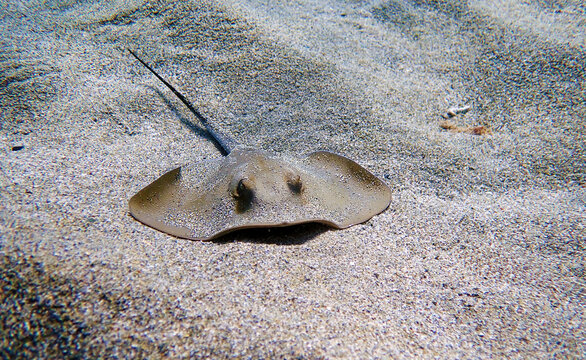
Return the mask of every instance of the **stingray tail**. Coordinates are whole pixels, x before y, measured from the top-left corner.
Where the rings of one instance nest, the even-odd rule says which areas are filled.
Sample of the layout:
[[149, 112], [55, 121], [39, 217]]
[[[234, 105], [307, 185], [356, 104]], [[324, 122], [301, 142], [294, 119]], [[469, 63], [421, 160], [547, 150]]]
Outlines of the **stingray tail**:
[[230, 146], [226, 140], [224, 136], [214, 130], [206, 118], [197, 110], [193, 106], [185, 97], [170, 84], [166, 81], [153, 69], [145, 62], [137, 56], [134, 52], [129, 49], [127, 49], [137, 60], [151, 72], [173, 92], [183, 103], [199, 120], [205, 127], [208, 133], [210, 134], [224, 156], [229, 154], [232, 150]]

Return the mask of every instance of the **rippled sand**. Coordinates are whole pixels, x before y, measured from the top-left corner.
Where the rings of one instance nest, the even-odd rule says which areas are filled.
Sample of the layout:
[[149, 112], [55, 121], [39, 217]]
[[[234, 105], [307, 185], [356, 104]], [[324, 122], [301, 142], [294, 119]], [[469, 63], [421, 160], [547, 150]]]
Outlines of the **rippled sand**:
[[[260, 1], [121, 2], [65, 1], [11, 3], [0, 9], [0, 148], [1, 354], [31, 357], [121, 357], [308, 358], [578, 358], [584, 354], [586, 152], [585, 147], [586, 90], [585, 9], [580, 1], [556, 2], [535, 1], [410, 2], [300, 1], [290, 5], [269, 5]], [[315, 225], [235, 232], [213, 242], [188, 241], [165, 235], [134, 220], [128, 213], [128, 198], [164, 173], [180, 165], [221, 156], [200, 125], [180, 102], [125, 51], [132, 48], [187, 96], [220, 131], [241, 144], [296, 157], [325, 149], [351, 158], [385, 181], [394, 190], [390, 209], [367, 222], [341, 231]]]

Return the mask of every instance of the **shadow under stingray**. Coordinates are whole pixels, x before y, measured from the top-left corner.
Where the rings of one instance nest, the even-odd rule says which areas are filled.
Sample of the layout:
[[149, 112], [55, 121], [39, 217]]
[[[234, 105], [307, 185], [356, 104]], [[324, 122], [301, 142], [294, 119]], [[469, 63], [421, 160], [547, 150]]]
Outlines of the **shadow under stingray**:
[[243, 242], [282, 245], [301, 245], [327, 231], [337, 230], [322, 223], [313, 222], [281, 227], [257, 228], [241, 229], [221, 236], [210, 241], [217, 244], [225, 244], [235, 242]]

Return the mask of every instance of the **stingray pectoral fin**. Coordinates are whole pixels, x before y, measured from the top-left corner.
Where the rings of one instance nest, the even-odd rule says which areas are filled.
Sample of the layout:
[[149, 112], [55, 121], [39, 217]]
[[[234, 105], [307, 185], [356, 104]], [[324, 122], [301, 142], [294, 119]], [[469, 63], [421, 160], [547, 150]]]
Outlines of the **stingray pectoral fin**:
[[178, 237], [189, 238], [191, 234], [189, 230], [183, 227], [173, 225], [169, 223], [168, 216], [174, 212], [180, 205], [180, 190], [181, 166], [166, 173], [152, 183], [141, 190], [129, 200], [129, 209], [132, 216], [141, 222], [153, 228]]
[[324, 213], [335, 214], [330, 218], [325, 218], [320, 221], [338, 228], [344, 228], [364, 222], [387, 209], [391, 200], [391, 189], [381, 180], [364, 168], [352, 160], [340, 155], [325, 151], [319, 151], [311, 154], [307, 158], [315, 169], [315, 173], [323, 173], [322, 179], [324, 183], [319, 187], [320, 191], [317, 195], [323, 207]]

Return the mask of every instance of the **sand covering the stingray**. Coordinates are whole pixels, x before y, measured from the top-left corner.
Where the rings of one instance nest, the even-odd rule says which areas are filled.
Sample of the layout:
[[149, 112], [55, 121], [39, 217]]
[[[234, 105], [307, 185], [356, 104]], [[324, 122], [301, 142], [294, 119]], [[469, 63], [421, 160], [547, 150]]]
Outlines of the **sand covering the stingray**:
[[[302, 159], [284, 158], [255, 149], [236, 149], [226, 157], [185, 166], [170, 171], [142, 190], [130, 200], [130, 210], [133, 216], [148, 225], [173, 235], [185, 238], [207, 240], [238, 229], [260, 227], [285, 226], [308, 222], [321, 222], [337, 228], [343, 228], [366, 221], [387, 208], [391, 199], [391, 191], [383, 182], [350, 159], [328, 152], [315, 152]], [[240, 196], [235, 196], [242, 179], [251, 182], [251, 188]]]

